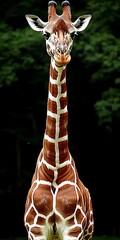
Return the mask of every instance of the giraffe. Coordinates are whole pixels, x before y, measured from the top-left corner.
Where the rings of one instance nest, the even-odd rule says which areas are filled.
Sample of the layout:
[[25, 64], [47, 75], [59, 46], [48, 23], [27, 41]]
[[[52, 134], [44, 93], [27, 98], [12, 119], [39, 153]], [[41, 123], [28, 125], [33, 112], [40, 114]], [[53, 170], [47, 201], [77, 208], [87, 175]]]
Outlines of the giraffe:
[[71, 59], [71, 55], [70, 55], [75, 35], [86, 28], [91, 18], [91, 15], [84, 15], [79, 17], [75, 22], [71, 22], [71, 13], [70, 4], [67, 0], [62, 2], [62, 15], [57, 15], [56, 11], [57, 3], [54, 1], [48, 1], [48, 22], [43, 22], [38, 16], [26, 14], [26, 18], [28, 23], [33, 30], [42, 32], [45, 37], [46, 43], [46, 50], [51, 59], [50, 63], [47, 107], [46, 126], [43, 139], [43, 145], [38, 157], [36, 164], [35, 171], [33, 175], [31, 185], [26, 198], [24, 218], [24, 223], [28, 236], [28, 240], [49, 240], [53, 239], [66, 240], [74, 240], [83, 239], [87, 240], [92, 239], [94, 231], [94, 222], [92, 202], [89, 190], [83, 184], [78, 175], [74, 160], [70, 153], [68, 141], [68, 103], [67, 94], [66, 71], [67, 65]]

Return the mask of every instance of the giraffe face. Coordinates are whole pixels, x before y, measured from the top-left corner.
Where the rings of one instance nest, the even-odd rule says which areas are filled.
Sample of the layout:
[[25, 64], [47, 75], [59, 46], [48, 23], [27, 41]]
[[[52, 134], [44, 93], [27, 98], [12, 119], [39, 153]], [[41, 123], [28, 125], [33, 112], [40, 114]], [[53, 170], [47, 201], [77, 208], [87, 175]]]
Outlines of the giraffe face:
[[47, 52], [54, 61], [57, 66], [66, 65], [70, 62], [71, 58], [70, 54], [72, 49], [73, 41], [74, 38], [77, 34], [77, 32], [83, 31], [87, 26], [91, 18], [91, 15], [84, 15], [79, 17], [75, 22], [71, 22], [71, 17], [70, 4], [67, 0], [62, 2], [62, 7], [63, 11], [62, 15], [57, 15], [56, 12], [56, 7], [57, 3], [55, 1], [51, 1], [49, 2], [48, 3], [48, 22], [43, 22], [38, 16], [34, 15], [26, 15], [26, 18], [31, 28], [36, 31], [41, 31], [45, 37], [46, 43], [46, 48]]
[[74, 30], [70, 33], [67, 25], [63, 19], [61, 17], [53, 26], [52, 30], [51, 32], [45, 31], [44, 36], [45, 34], [46, 41], [46, 45], [47, 53], [54, 59], [56, 64], [59, 65], [64, 65], [68, 64], [71, 59], [70, 53], [72, 48], [73, 42], [73, 37], [75, 33], [74, 28], [70, 28]]

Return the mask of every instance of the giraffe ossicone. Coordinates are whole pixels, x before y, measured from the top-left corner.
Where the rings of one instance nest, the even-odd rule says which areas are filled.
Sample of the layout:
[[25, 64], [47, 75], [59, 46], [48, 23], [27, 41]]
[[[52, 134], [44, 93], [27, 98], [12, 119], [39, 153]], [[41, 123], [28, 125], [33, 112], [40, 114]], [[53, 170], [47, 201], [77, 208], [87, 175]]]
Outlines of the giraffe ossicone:
[[43, 141], [43, 145], [37, 160], [36, 167], [32, 180], [31, 186], [28, 192], [26, 200], [24, 218], [24, 222], [28, 235], [28, 240], [49, 240], [53, 239], [66, 240], [76, 240], [83, 239], [87, 240], [92, 238], [94, 230], [94, 223], [92, 203], [89, 191], [84, 185], [80, 179], [75, 164], [75, 162], [70, 153], [68, 142], [68, 109], [66, 75], [66, 67], [71, 59], [70, 55], [75, 35], [86, 28], [91, 18], [91, 15], [84, 15], [78, 18], [75, 22], [71, 22], [71, 15], [70, 4], [67, 0], [62, 2], [62, 9], [63, 11], [61, 15], [57, 15], [56, 11], [57, 3], [54, 1], [48, 1], [48, 21], [46, 22], [42, 21], [38, 16], [29, 14], [26, 18], [31, 28], [36, 31], [41, 31], [45, 37], [47, 54], [51, 57], [48, 95], [46, 125]]

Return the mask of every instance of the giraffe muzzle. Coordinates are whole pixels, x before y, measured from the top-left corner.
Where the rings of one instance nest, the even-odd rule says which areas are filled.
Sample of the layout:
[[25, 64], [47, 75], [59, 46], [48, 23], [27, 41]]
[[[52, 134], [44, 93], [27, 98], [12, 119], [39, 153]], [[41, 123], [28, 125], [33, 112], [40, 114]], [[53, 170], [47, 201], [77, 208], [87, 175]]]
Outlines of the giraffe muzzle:
[[55, 54], [54, 57], [54, 59], [56, 63], [56, 65], [63, 66], [61, 65], [66, 65], [70, 62], [71, 58], [72, 57], [68, 54], [69, 55], [61, 54], [57, 55], [59, 54]]

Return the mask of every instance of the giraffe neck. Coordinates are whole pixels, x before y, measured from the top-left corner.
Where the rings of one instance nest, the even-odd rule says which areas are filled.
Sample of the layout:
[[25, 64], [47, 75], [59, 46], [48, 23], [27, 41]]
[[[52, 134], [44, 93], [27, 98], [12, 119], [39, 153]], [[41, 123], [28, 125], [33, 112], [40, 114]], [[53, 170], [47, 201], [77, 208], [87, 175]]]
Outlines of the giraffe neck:
[[67, 99], [67, 95], [66, 74], [66, 66], [58, 67], [56, 66], [54, 61], [52, 60], [51, 59], [50, 72], [49, 86], [48, 93], [47, 114], [46, 121], [46, 126], [43, 143], [43, 152], [45, 161], [54, 166], [55, 167], [64, 166], [67, 161], [70, 157], [68, 145], [68, 133], [67, 129], [68, 123], [68, 118]]

